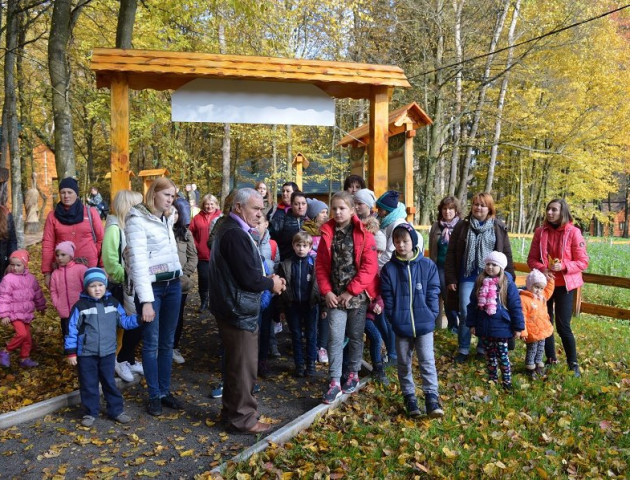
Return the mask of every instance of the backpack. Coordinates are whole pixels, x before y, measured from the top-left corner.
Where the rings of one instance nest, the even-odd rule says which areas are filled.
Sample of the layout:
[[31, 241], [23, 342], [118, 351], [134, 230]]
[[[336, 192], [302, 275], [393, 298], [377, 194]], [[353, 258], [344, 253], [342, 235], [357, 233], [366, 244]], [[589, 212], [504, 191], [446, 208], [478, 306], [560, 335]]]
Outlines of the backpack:
[[109, 213], [109, 207], [107, 203], [103, 200], [102, 202], [97, 205], [96, 206], [96, 207], [99, 212], [101, 219], [105, 220], [107, 216]]

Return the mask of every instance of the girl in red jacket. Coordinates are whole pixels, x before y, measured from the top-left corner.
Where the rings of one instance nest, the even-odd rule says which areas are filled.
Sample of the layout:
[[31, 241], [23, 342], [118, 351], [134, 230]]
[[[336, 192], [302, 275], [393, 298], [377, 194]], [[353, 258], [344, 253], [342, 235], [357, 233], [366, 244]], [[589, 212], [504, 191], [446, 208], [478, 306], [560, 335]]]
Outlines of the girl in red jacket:
[[57, 268], [52, 272], [50, 284], [51, 300], [60, 317], [62, 336], [62, 341], [68, 334], [68, 326], [71, 309], [78, 300], [80, 295], [83, 290], [83, 279], [87, 267], [83, 264], [74, 262], [75, 244], [70, 241], [65, 241], [59, 243], [55, 248], [55, 256]]
[[[353, 196], [346, 191], [333, 194], [331, 205], [332, 219], [321, 227], [321, 238], [315, 268], [317, 282], [320, 287], [320, 292], [328, 308], [329, 336], [328, 347], [330, 386], [323, 396], [323, 403], [331, 403], [343, 393], [353, 393], [357, 388], [359, 380], [358, 376], [363, 352], [363, 335], [365, 324], [367, 304], [377, 295], [377, 278], [378, 266], [374, 236], [367, 231], [355, 213]], [[345, 380], [341, 385], [343, 352], [343, 344], [345, 336], [349, 337], [347, 372], [343, 372]]]
[[[546, 218], [544, 224], [535, 231], [528, 257], [527, 263], [531, 269], [535, 268], [546, 274], [550, 273], [554, 276], [555, 284], [554, 292], [547, 305], [552, 324], [555, 318], [557, 331], [561, 339], [566, 356], [569, 369], [573, 371], [576, 378], [581, 375], [577, 360], [576, 343], [571, 327], [571, 323], [575, 290], [583, 284], [582, 273], [588, 267], [589, 259], [586, 249], [585, 241], [579, 229], [573, 225], [568, 205], [564, 199], [552, 199], [546, 207]], [[545, 352], [548, 364], [555, 364], [557, 361], [554, 335], [546, 339]]]
[[36, 279], [28, 270], [29, 253], [25, 250], [16, 250], [10, 256], [6, 274], [0, 283], [0, 322], [5, 326], [11, 324], [15, 332], [14, 336], [0, 352], [0, 365], [4, 367], [10, 367], [10, 352], [19, 349], [20, 353], [19, 366], [26, 368], [35, 367], [39, 364], [30, 358], [30, 353], [32, 346], [32, 339], [30, 329], [30, 324], [34, 317], [35, 310], [43, 312], [46, 306], [46, 301], [42, 291]]

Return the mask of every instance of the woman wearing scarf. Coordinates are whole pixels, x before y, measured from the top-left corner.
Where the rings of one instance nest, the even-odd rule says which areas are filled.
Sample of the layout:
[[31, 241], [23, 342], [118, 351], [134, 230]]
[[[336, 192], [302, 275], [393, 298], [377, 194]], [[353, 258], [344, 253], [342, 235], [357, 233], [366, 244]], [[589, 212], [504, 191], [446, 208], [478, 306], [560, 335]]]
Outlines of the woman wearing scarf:
[[378, 256], [378, 265], [379, 273], [383, 266], [391, 259], [392, 254], [395, 249], [393, 242], [392, 235], [394, 228], [398, 225], [406, 222], [406, 206], [402, 203], [398, 201], [399, 197], [399, 192], [391, 190], [382, 194], [376, 202], [378, 210], [378, 216], [380, 220], [380, 229], [385, 234], [386, 240], [386, 250]]
[[[493, 251], [499, 251], [506, 255], [508, 262], [505, 270], [511, 274], [513, 279], [515, 274], [512, 259], [511, 249], [506, 226], [496, 218], [496, 212], [493, 197], [488, 193], [478, 193], [472, 197], [472, 205], [470, 214], [464, 219], [456, 224], [451, 233], [444, 266], [445, 274], [445, 282], [448, 289], [454, 292], [458, 292], [459, 308], [458, 351], [455, 360], [458, 364], [467, 361], [470, 351], [471, 335], [470, 330], [466, 325], [466, 311], [477, 276], [485, 268], [484, 259]], [[479, 344], [477, 350], [478, 354], [484, 354], [483, 350]]]
[[55, 246], [62, 241], [72, 241], [75, 245], [75, 261], [80, 258], [89, 267], [96, 267], [99, 263], [100, 252], [104, 234], [104, 229], [98, 210], [94, 207], [84, 206], [79, 197], [79, 189], [77, 180], [68, 176], [59, 183], [59, 191], [60, 201], [53, 211], [49, 213], [45, 223], [42, 242], [42, 270], [47, 288], [50, 284], [50, 279], [55, 259]]
[[446, 288], [444, 269], [445, 260], [451, 235], [455, 226], [459, 222], [461, 213], [459, 202], [455, 197], [449, 196], [442, 199], [438, 207], [438, 219], [432, 226], [429, 233], [429, 256], [437, 265], [440, 280], [441, 294], [443, 302], [443, 306], [448, 322], [447, 328], [453, 333], [457, 333], [458, 329], [458, 320], [457, 315], [458, 303], [457, 296]]

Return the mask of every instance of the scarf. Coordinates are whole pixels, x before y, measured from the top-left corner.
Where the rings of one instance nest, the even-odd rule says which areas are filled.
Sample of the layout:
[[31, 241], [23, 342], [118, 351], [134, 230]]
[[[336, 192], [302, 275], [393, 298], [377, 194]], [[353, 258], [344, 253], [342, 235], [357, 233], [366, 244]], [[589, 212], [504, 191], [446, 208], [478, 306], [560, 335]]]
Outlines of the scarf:
[[396, 220], [401, 219], [406, 219], [406, 207], [403, 203], [399, 202], [397, 208], [381, 219], [380, 226], [381, 229], [384, 229]]
[[78, 224], [84, 221], [84, 208], [82, 203], [78, 198], [73, 205], [68, 209], [66, 210], [60, 201], [55, 208], [54, 215], [59, 221], [61, 223], [65, 225], [73, 225]]
[[460, 220], [458, 216], [456, 216], [449, 222], [442, 220], [440, 221], [441, 233], [441, 243], [447, 245], [450, 240], [450, 236], [452, 232], [454, 227], [458, 222]]
[[482, 224], [475, 218], [471, 216], [469, 220], [469, 227], [466, 240], [466, 247], [464, 257], [465, 263], [464, 276], [469, 277], [484, 269], [485, 265], [484, 261], [487, 256], [493, 251], [496, 244], [496, 238], [494, 230], [494, 219], [488, 219]]
[[478, 305], [480, 309], [485, 311], [489, 315], [491, 316], [495, 314], [497, 310], [497, 287], [499, 279], [498, 277], [488, 277], [484, 278], [483, 282], [478, 291]]

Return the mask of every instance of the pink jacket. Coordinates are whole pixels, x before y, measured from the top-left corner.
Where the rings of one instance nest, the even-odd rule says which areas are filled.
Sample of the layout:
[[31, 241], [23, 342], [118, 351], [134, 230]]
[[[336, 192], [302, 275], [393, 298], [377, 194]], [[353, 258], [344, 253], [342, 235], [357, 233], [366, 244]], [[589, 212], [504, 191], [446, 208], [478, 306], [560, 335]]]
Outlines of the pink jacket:
[[21, 321], [27, 324], [33, 321], [35, 310], [44, 311], [46, 307], [46, 301], [42, 291], [35, 277], [26, 268], [22, 274], [8, 273], [5, 275], [0, 283], [0, 318], [8, 317], [12, 321]]
[[42, 274], [51, 273], [53, 269], [53, 263], [55, 259], [55, 247], [58, 243], [68, 240], [74, 242], [76, 247], [75, 252], [75, 258], [82, 257], [87, 258], [88, 267], [96, 267], [99, 263], [99, 257], [104, 234], [104, 228], [97, 209], [90, 206], [94, 231], [96, 238], [96, 242], [94, 242], [87, 212], [87, 207], [84, 207], [84, 221], [74, 225], [64, 225], [56, 218], [52, 210], [48, 215], [45, 223], [42, 241]]
[[549, 268], [550, 261], [557, 259], [561, 260], [562, 270], [555, 273], [555, 286], [565, 286], [568, 292], [583, 285], [582, 272], [588, 267], [589, 261], [585, 241], [579, 229], [570, 222], [556, 229], [546, 224], [536, 229], [529, 252], [527, 262], [530, 269], [535, 268], [544, 272]]
[[61, 318], [69, 318], [72, 307], [79, 299], [80, 294], [83, 290], [83, 280], [85, 272], [87, 268], [85, 265], [71, 261], [65, 266], [60, 266], [52, 272], [50, 285], [51, 299]]

